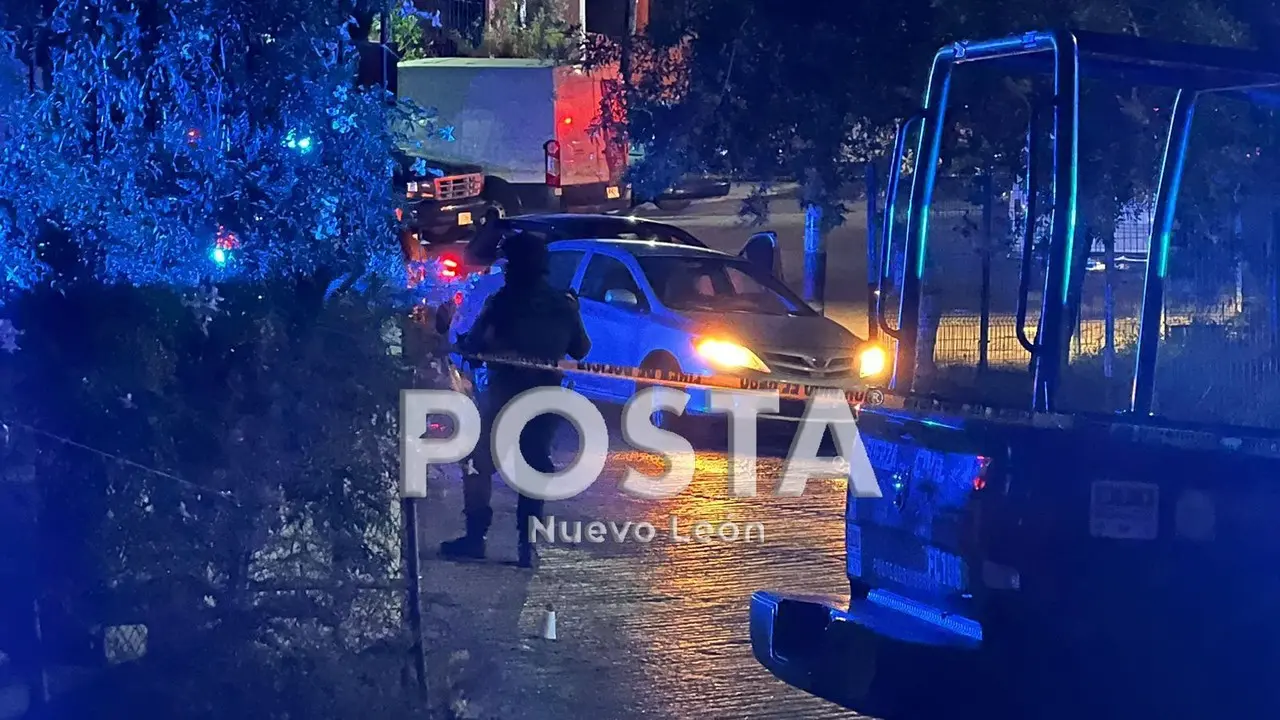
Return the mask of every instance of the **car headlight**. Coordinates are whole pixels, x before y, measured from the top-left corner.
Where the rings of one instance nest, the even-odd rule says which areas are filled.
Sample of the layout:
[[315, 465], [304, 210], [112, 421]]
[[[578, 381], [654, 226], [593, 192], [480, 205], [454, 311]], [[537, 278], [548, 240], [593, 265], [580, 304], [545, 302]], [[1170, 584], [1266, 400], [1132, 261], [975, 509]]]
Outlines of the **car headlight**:
[[858, 353], [858, 360], [859, 376], [863, 378], [879, 376], [885, 371], [888, 363], [887, 354], [883, 348], [876, 345], [872, 345], [865, 348]]
[[749, 369], [764, 373], [771, 372], [765, 363], [753, 352], [747, 348], [731, 341], [715, 339], [705, 339], [698, 342], [696, 349], [699, 355], [713, 365], [725, 369], [732, 370]]

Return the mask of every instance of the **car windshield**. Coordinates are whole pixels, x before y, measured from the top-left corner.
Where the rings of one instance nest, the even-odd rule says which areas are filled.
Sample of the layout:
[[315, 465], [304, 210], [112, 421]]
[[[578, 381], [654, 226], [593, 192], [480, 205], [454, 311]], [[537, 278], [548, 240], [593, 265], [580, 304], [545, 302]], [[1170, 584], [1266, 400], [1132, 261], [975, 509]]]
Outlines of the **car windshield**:
[[773, 315], [814, 315], [814, 311], [783, 284], [755, 265], [740, 259], [678, 256], [643, 256], [637, 258], [642, 270], [662, 304], [674, 310], [687, 311], [732, 312]]
[[630, 240], [687, 245], [699, 247], [705, 247], [702, 243], [688, 234], [676, 228], [662, 225], [645, 223], [638, 223], [634, 227], [626, 228], [609, 228], [609, 232], [601, 233], [599, 237], [607, 237], [613, 239]]

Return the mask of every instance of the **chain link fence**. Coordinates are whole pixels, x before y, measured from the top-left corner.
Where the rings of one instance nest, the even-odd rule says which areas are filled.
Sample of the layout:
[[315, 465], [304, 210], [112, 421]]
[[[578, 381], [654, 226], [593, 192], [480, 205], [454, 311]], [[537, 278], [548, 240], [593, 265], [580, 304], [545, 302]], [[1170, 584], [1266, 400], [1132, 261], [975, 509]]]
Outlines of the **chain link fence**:
[[467, 46], [477, 47], [482, 43], [486, 23], [488, 19], [488, 7], [493, 0], [417, 0], [416, 5], [419, 10], [429, 13], [439, 13], [441, 27], [439, 34], [455, 33]]

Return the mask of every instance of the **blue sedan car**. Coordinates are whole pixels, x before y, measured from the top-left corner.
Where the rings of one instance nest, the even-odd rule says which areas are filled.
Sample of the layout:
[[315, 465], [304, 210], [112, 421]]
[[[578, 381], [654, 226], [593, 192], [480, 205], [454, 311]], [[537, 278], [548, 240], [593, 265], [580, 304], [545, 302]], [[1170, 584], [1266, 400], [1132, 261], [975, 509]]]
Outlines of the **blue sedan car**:
[[[698, 374], [716, 374], [842, 388], [880, 382], [887, 368], [885, 351], [818, 313], [757, 262], [696, 245], [637, 239], [580, 239], [549, 242], [551, 284], [578, 293], [584, 322], [593, 346], [585, 362]], [[496, 262], [465, 297], [450, 323], [450, 340], [469, 330], [485, 299], [502, 285], [502, 261]], [[572, 378], [575, 390], [595, 401], [624, 404], [636, 390], [635, 380], [582, 375]], [[710, 412], [708, 393], [693, 391], [685, 414], [698, 415]], [[784, 400], [778, 415], [761, 415], [765, 419], [798, 419], [804, 408]]]

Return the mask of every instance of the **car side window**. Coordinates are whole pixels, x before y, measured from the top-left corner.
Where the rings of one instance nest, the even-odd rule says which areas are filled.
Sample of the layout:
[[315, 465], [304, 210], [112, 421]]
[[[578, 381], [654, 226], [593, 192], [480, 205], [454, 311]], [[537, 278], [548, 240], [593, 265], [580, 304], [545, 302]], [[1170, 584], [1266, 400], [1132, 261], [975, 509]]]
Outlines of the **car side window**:
[[606, 294], [612, 290], [625, 290], [634, 293], [642, 308], [647, 305], [643, 294], [631, 271], [622, 261], [608, 255], [594, 254], [589, 262], [583, 276], [579, 297], [602, 302], [606, 301]]
[[585, 251], [562, 250], [550, 252], [548, 267], [548, 280], [551, 286], [560, 290], [566, 290], [570, 289], [577, 269]]

